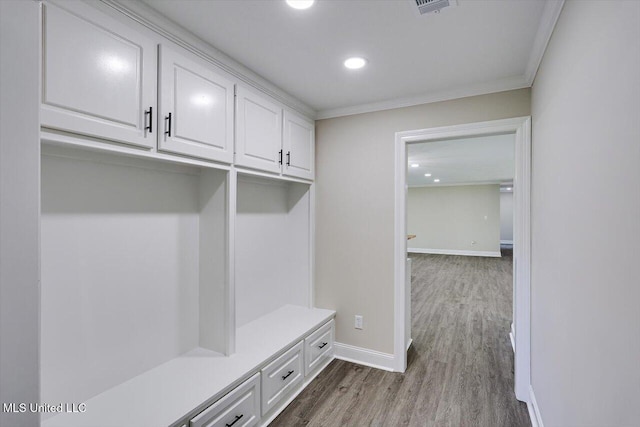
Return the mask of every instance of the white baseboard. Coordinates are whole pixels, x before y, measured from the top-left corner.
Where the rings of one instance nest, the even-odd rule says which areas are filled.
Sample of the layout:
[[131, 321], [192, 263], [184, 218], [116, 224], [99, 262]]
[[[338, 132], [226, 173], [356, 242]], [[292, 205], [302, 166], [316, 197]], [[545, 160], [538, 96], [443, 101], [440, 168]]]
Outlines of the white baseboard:
[[406, 350], [407, 352], [412, 344], [413, 340], [412, 338], [411, 338], [409, 338], [408, 342], [407, 340]]
[[346, 361], [392, 372], [394, 371], [395, 361], [394, 355], [377, 351], [335, 342], [334, 344], [335, 358]]
[[452, 255], [468, 256], [491, 257], [501, 257], [500, 251], [473, 251], [463, 250], [441, 249], [410, 248], [408, 248], [406, 252], [413, 253], [435, 254]]
[[514, 325], [515, 324], [511, 323], [511, 330], [509, 334], [510, 339], [513, 351], [514, 351], [515, 354], [515, 332]]
[[530, 385], [529, 387], [529, 402], [527, 402], [527, 406], [529, 414], [531, 421], [532, 427], [544, 427], [537, 402], [535, 396], [533, 389]]
[[500, 244], [506, 244], [513, 245], [513, 240], [500, 240]]

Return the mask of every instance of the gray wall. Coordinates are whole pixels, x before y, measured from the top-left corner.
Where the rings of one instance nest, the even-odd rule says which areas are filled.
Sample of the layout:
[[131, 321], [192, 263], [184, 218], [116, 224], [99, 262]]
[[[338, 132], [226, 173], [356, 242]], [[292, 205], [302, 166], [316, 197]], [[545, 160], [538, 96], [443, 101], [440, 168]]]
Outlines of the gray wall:
[[500, 192], [500, 241], [513, 241], [514, 212], [513, 197], [513, 192]]
[[[40, 158], [39, 123], [39, 4], [34, 1], [13, 1], [1, 0], [0, 5], [0, 201], [0, 299], [0, 403], [30, 403], [39, 401], [39, 308], [40, 301], [39, 286], [39, 164]], [[39, 426], [39, 414], [27, 412], [23, 414], [5, 413], [0, 410], [0, 425], [4, 427]]]
[[436, 187], [414, 187], [408, 189], [407, 200], [407, 233], [417, 236], [408, 242], [409, 251], [414, 251], [445, 250], [476, 252], [492, 252], [499, 255], [500, 247], [500, 185], [487, 185], [444, 186]]
[[[316, 126], [316, 213], [316, 306], [339, 310], [336, 320], [336, 340], [342, 343], [393, 354], [394, 294], [393, 272], [394, 262], [394, 132], [523, 116], [530, 115], [530, 89], [522, 89], [449, 101], [317, 121]], [[353, 326], [355, 313], [364, 315], [364, 330], [356, 330]]]
[[638, 270], [640, 251], [640, 1], [567, 1], [562, 12], [533, 86], [532, 99], [533, 134], [532, 227], [532, 384], [544, 426], [633, 426], [640, 420], [640, 280]]

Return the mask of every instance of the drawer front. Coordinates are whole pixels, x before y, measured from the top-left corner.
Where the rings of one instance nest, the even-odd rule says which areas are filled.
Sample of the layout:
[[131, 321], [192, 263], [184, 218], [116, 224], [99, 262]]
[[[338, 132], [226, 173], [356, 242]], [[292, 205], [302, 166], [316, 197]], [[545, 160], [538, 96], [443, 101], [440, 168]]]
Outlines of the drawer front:
[[190, 421], [190, 427], [248, 427], [256, 425], [260, 418], [260, 373], [256, 374], [198, 415]]
[[307, 375], [313, 371], [317, 366], [319, 366], [332, 356], [333, 352], [334, 334], [334, 321], [332, 320], [321, 327], [305, 339], [305, 375]]
[[300, 342], [284, 354], [278, 358], [262, 370], [261, 383], [262, 381], [262, 415], [266, 414], [269, 410], [276, 406], [288, 393], [296, 388], [303, 381], [303, 342]]

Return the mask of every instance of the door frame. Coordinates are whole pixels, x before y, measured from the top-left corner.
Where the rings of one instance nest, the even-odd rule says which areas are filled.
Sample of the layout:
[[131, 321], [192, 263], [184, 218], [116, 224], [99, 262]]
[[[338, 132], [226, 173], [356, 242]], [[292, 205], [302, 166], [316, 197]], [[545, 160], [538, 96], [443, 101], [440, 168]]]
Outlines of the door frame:
[[530, 275], [531, 253], [530, 202], [531, 170], [531, 116], [513, 118], [424, 129], [397, 132], [395, 136], [395, 201], [394, 224], [394, 350], [395, 370], [402, 372], [406, 371], [407, 357], [406, 343], [410, 337], [405, 337], [405, 304], [412, 296], [406, 295], [405, 287], [407, 248], [407, 211], [406, 207], [407, 191], [407, 144], [447, 139], [483, 136], [494, 134], [515, 133], [514, 218], [514, 288], [513, 304], [514, 310], [512, 335], [514, 351], [515, 393], [517, 399], [525, 402], [529, 402], [530, 372]]

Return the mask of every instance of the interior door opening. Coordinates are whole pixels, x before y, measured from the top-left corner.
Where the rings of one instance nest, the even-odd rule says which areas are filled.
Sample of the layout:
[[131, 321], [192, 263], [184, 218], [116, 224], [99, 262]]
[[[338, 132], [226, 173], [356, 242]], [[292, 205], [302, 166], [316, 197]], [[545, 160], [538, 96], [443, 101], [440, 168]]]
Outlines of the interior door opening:
[[[408, 282], [410, 276], [407, 260], [408, 249], [417, 250], [421, 249], [426, 253], [487, 257], [500, 257], [502, 249], [499, 232], [499, 206], [500, 188], [504, 192], [513, 191], [513, 326], [506, 331], [513, 341], [514, 357], [514, 387], [517, 400], [529, 402], [530, 374], [530, 352], [529, 345], [530, 327], [529, 298], [530, 231], [529, 218], [530, 161], [530, 117], [401, 132], [396, 133], [396, 221], [395, 225], [396, 253], [396, 303], [395, 352], [398, 370], [405, 371], [407, 344], [411, 339], [411, 330], [408, 326], [407, 303], [411, 297]], [[481, 193], [481, 189], [496, 201], [492, 213], [471, 212], [473, 221], [466, 225], [467, 229], [451, 241], [434, 231], [420, 239], [419, 232], [408, 229], [408, 216], [415, 206], [408, 208], [408, 203], [420, 204], [419, 199], [408, 197], [412, 184], [423, 192], [436, 188], [453, 190], [454, 187], [477, 187], [466, 192]], [[468, 157], [455, 168], [459, 176], [439, 168], [438, 162], [421, 164], [419, 157], [411, 156], [412, 147], [424, 146], [427, 151], [438, 148], [438, 144], [450, 146], [435, 157], [443, 164], [466, 146], [478, 150], [479, 144], [473, 145], [471, 141], [490, 138], [512, 139], [513, 149], [507, 156], [513, 156], [511, 180], [506, 176], [478, 178], [491, 167], [478, 167], [479, 163], [490, 161], [490, 157], [477, 151], [475, 162]], [[489, 223], [493, 220], [492, 231], [486, 233], [493, 238], [469, 238], [483, 222]], [[453, 216], [468, 214], [463, 205], [459, 205], [450, 212], [429, 212], [428, 215]], [[453, 191], [442, 190], [435, 196], [454, 198]], [[475, 166], [478, 180], [471, 180], [468, 174]], [[478, 199], [465, 208], [471, 211], [482, 202]], [[415, 238], [407, 240], [408, 234], [416, 234]], [[459, 141], [456, 146], [451, 140]]]

